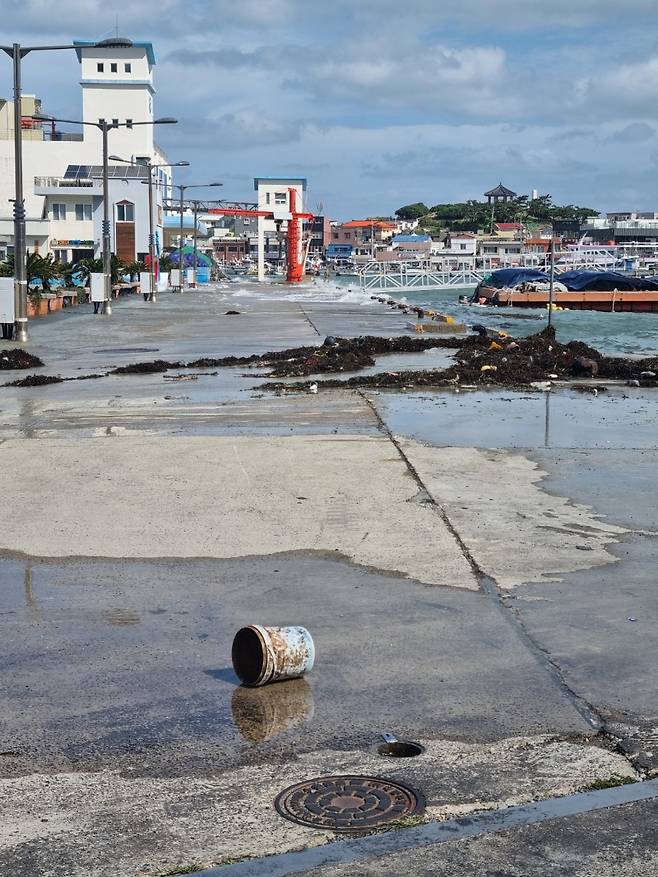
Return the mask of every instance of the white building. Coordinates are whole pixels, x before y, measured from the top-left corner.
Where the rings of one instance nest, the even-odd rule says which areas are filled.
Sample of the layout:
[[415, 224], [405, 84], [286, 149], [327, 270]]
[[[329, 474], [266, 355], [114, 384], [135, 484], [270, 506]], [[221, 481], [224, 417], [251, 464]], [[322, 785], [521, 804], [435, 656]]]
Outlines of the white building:
[[474, 269], [476, 260], [477, 238], [475, 234], [468, 232], [455, 231], [449, 232], [443, 240], [432, 240], [431, 247], [431, 261], [441, 270], [448, 270], [453, 271]]
[[[291, 217], [290, 190], [294, 190], [296, 203], [295, 208], [297, 213], [304, 212], [304, 199], [307, 183], [306, 178], [262, 178], [254, 178], [254, 188], [257, 193], [258, 210], [272, 212], [273, 218], [258, 217], [257, 229], [258, 241], [258, 280], [264, 280], [265, 274], [265, 238], [267, 233], [276, 234], [277, 230], [285, 225]], [[298, 247], [301, 247], [301, 233]]]
[[[26, 215], [26, 237], [28, 251], [51, 252], [64, 262], [101, 253], [102, 192], [102, 139], [99, 127], [84, 125], [81, 132], [66, 133], [50, 122], [36, 122], [29, 117], [24, 117], [23, 159]], [[151, 42], [136, 42], [130, 48], [94, 47], [93, 43], [75, 41], [81, 67], [82, 121], [96, 123], [103, 119], [127, 126], [110, 130], [108, 137], [109, 153], [134, 162], [166, 163], [166, 156], [154, 143], [154, 125], [133, 125], [133, 122], [153, 122], [154, 88], [153, 84], [154, 52]], [[141, 182], [149, 177], [146, 168], [110, 162], [110, 205], [112, 251], [125, 261], [143, 258], [148, 252], [148, 187]], [[0, 126], [0, 258], [5, 258], [13, 245], [13, 221], [11, 200], [14, 196], [13, 121]], [[156, 232], [161, 237], [162, 198], [170, 196], [171, 172], [168, 167], [154, 171], [155, 216]], [[27, 107], [39, 104], [33, 96], [23, 96], [23, 112]], [[8, 119], [12, 118], [13, 105], [5, 103]]]

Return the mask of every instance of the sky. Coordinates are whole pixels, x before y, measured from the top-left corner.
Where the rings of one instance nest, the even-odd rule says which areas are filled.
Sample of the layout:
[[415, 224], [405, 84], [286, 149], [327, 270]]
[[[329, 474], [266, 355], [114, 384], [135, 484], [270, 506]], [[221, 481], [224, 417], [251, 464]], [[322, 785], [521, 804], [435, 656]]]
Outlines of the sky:
[[[2, 3], [1, 42], [31, 44], [102, 38], [119, 33], [132, 39], [153, 41], [156, 54], [156, 115], [178, 117], [179, 124], [158, 130], [158, 140], [172, 161], [189, 160], [192, 166], [176, 174], [179, 182], [223, 181], [225, 198], [252, 200], [254, 176], [300, 176], [308, 178], [308, 208], [338, 220], [393, 213], [399, 206], [418, 201], [433, 204], [479, 198], [500, 181], [518, 193], [550, 193], [557, 204], [572, 203], [603, 210], [658, 210], [658, 4], [653, 0], [310, 0], [24, 0]], [[28, 55], [23, 64], [24, 91], [41, 96], [44, 112], [75, 117], [82, 111], [76, 54], [59, 52]], [[8, 57], [0, 67], [0, 96], [11, 96], [11, 66]]]

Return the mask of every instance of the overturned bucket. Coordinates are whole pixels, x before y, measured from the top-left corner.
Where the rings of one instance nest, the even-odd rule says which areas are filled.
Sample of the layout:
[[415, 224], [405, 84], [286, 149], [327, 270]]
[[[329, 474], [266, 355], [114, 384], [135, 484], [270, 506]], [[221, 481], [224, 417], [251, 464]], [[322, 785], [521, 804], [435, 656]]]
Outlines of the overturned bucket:
[[255, 624], [239, 629], [234, 638], [232, 648], [232, 662], [236, 674], [244, 685], [255, 687], [281, 680], [300, 677], [313, 668], [315, 653], [314, 643], [309, 632], [301, 626], [281, 627], [267, 627]]

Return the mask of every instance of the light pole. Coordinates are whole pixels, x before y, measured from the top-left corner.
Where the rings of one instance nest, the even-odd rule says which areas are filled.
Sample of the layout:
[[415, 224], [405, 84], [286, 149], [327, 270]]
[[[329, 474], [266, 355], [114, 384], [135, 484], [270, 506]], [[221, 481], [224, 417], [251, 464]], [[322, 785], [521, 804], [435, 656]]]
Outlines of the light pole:
[[[23, 187], [22, 134], [21, 122], [22, 118], [21, 64], [23, 57], [33, 51], [77, 50], [79, 46], [69, 45], [21, 46], [18, 42], [8, 46], [0, 46], [0, 49], [12, 58], [13, 66], [14, 120], [14, 164], [15, 176], [14, 221], [14, 294], [15, 340], [24, 344], [28, 339], [27, 312], [25, 209]], [[85, 48], [130, 48], [134, 44], [131, 40], [117, 37], [101, 41]]]
[[135, 166], [142, 165], [148, 169], [148, 179], [146, 182], [148, 186], [149, 238], [148, 236], [149, 254], [149, 299], [152, 303], [156, 301], [155, 264], [155, 244], [153, 210], [153, 179], [152, 172], [154, 168], [170, 167], [189, 166], [189, 162], [185, 160], [173, 163], [152, 164], [151, 162], [139, 162], [132, 160], [127, 160], [115, 155], [113, 155], [108, 158], [113, 161], [117, 161]]
[[182, 292], [184, 288], [183, 262], [184, 240], [184, 193], [187, 188], [192, 188], [218, 187], [224, 185], [220, 182], [214, 182], [206, 184], [173, 184], [173, 188], [179, 189], [180, 193], [180, 220], [179, 261], [180, 291]]
[[73, 120], [40, 115], [36, 115], [32, 117], [39, 120], [89, 126], [99, 128], [102, 134], [103, 177], [103, 210], [102, 233], [102, 250], [104, 285], [104, 299], [102, 312], [109, 317], [112, 313], [111, 302], [112, 297], [111, 278], [111, 249], [109, 207], [108, 140], [108, 132], [112, 129], [123, 127], [128, 128], [140, 125], [176, 124], [178, 120], [168, 117], [147, 121], [136, 121], [108, 124], [107, 120], [103, 119], [96, 122], [90, 122]]
[[197, 286], [197, 272], [198, 250], [197, 216], [198, 216], [199, 201], [196, 200], [192, 202], [193, 204], [193, 285], [196, 290]]

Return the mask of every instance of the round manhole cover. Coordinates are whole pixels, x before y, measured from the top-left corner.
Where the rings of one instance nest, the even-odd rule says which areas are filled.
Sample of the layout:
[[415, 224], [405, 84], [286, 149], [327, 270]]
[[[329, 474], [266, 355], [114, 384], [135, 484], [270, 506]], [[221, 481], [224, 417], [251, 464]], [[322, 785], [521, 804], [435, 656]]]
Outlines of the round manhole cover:
[[425, 804], [423, 796], [418, 792], [400, 783], [376, 777], [349, 776], [322, 777], [297, 784], [281, 792], [275, 800], [275, 808], [284, 818], [302, 825], [339, 832], [347, 832], [368, 830], [398, 819], [423, 812]]

